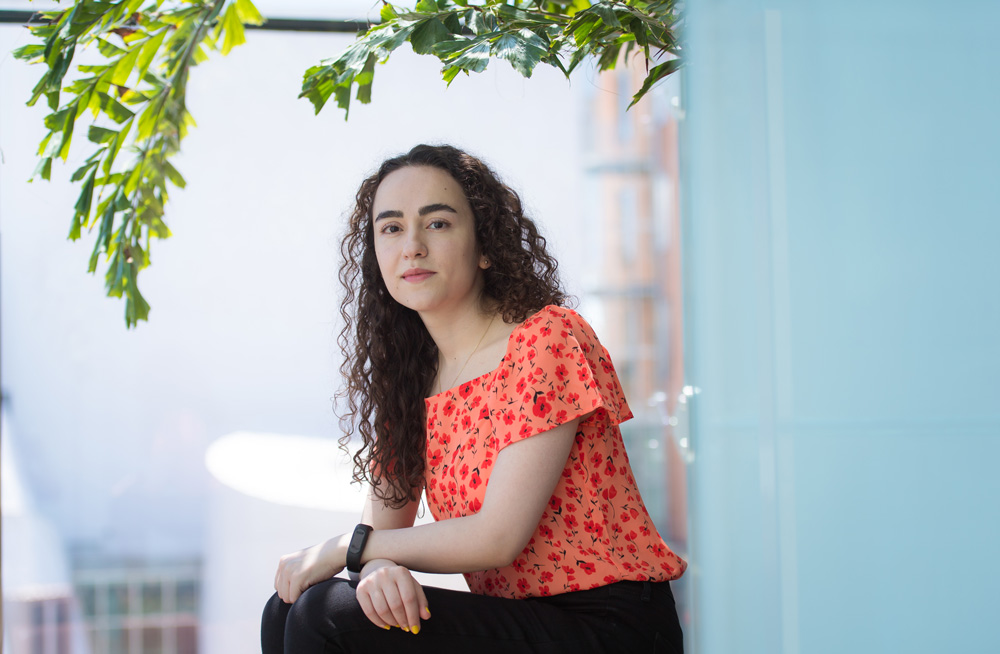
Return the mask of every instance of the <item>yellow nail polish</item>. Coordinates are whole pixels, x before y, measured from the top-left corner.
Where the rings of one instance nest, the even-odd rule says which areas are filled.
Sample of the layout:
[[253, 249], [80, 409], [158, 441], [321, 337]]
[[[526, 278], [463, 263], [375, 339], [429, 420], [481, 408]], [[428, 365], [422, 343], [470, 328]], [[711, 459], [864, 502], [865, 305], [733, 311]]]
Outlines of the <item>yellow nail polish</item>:
[[418, 626], [414, 626], [412, 629], [412, 634], [416, 635], [419, 631], [419, 624]]
[[388, 625], [384, 625], [383, 629], [384, 628], [385, 630], [389, 630], [392, 628]]
[[427, 613], [429, 617], [430, 615], [430, 613], [429, 608], [425, 606], [424, 609]]
[[405, 632], [409, 633], [409, 627], [405, 626], [402, 626], [401, 629]]

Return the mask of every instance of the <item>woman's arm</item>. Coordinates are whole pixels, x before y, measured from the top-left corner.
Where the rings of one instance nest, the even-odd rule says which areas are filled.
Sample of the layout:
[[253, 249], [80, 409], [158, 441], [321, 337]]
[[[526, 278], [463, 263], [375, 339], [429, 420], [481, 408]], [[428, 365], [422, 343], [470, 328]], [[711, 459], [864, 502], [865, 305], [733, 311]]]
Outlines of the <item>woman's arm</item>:
[[[523, 550], [534, 531], [564, 469], [576, 434], [578, 419], [510, 445], [498, 454], [487, 487], [482, 509], [476, 514], [413, 527], [377, 528], [369, 537], [362, 559], [362, 565], [375, 559], [386, 559], [410, 569], [435, 573], [464, 573], [506, 566]], [[347, 533], [282, 559], [274, 582], [279, 594], [286, 602], [293, 602], [306, 588], [339, 572], [346, 564], [346, 552], [351, 534]], [[373, 519], [379, 516], [374, 507], [370, 507]], [[405, 514], [401, 511], [392, 520], [401, 519]]]

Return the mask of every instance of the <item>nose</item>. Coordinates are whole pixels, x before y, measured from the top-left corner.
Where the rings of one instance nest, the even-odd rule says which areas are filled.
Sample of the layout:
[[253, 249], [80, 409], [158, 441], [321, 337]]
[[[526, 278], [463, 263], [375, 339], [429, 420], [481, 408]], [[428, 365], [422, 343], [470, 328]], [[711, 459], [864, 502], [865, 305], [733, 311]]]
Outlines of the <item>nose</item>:
[[426, 256], [426, 246], [423, 239], [423, 235], [420, 230], [409, 230], [404, 244], [403, 253], [404, 259], [411, 259], [420, 258]]

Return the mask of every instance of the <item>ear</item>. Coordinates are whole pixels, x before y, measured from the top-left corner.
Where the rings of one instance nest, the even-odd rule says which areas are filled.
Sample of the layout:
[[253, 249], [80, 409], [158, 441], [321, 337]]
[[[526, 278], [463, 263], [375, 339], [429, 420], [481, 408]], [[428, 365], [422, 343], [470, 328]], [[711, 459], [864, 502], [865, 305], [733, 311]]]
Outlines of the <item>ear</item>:
[[490, 261], [484, 256], [482, 256], [479, 263], [479, 267], [484, 270], [489, 268], [491, 265]]

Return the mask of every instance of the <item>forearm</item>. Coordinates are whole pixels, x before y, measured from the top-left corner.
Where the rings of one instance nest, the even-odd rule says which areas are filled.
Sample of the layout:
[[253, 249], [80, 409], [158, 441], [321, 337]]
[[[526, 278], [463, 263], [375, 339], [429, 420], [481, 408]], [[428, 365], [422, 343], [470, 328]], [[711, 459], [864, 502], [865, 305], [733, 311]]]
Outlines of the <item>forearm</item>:
[[387, 559], [413, 570], [432, 573], [463, 573], [501, 567], [509, 564], [525, 546], [499, 530], [491, 527], [490, 521], [481, 513], [402, 529], [376, 530], [371, 534], [362, 556], [362, 563], [375, 559]]

